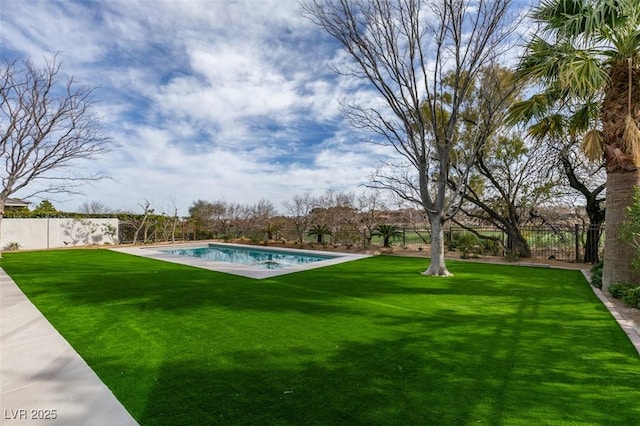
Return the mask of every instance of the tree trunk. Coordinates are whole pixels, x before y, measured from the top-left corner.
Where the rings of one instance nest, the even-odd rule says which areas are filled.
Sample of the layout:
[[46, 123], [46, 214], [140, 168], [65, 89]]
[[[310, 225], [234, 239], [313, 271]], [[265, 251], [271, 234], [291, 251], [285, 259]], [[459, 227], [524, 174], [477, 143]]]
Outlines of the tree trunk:
[[521, 258], [530, 258], [532, 254], [530, 247], [526, 239], [522, 234], [519, 229], [515, 229], [509, 230], [509, 228], [506, 232], [507, 236], [507, 248], [508, 252], [516, 255]]
[[599, 262], [599, 244], [602, 232], [601, 223], [592, 222], [590, 221], [587, 231], [585, 246], [584, 257], [583, 259], [584, 263], [589, 263], [594, 264]]
[[605, 220], [606, 208], [602, 207], [600, 198], [598, 199], [599, 190], [590, 193], [587, 199], [586, 211], [589, 218], [589, 223], [587, 231], [587, 236], [584, 250], [584, 263], [590, 263], [594, 264], [599, 262], [599, 251], [600, 241], [602, 234], [602, 225]]
[[610, 285], [622, 282], [632, 283], [640, 285], [640, 274], [634, 271], [631, 266], [635, 253], [630, 246], [621, 239], [619, 233], [619, 227], [625, 219], [627, 207], [633, 203], [634, 187], [640, 185], [640, 169], [632, 172], [609, 172], [607, 178], [606, 208], [605, 219], [605, 245], [603, 279], [603, 287], [605, 291]]
[[431, 230], [431, 260], [429, 268], [423, 272], [424, 275], [435, 276], [453, 276], [448, 270], [446, 266], [444, 254], [445, 252], [444, 225], [440, 215], [434, 215], [435, 217], [430, 216]]

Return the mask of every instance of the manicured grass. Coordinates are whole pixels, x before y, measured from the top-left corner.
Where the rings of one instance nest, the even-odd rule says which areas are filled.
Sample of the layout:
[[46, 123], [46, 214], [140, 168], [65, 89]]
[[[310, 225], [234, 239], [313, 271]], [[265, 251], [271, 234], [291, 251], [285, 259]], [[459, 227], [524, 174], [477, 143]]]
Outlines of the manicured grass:
[[605, 308], [600, 304], [579, 272], [456, 262], [449, 263], [453, 278], [433, 278], [420, 275], [427, 265], [423, 258], [377, 257], [265, 280], [253, 280], [100, 250], [69, 250], [5, 254], [1, 265], [68, 340], [141, 424], [245, 424], [312, 425], [316, 424], [565, 425], [636, 424], [640, 415], [640, 361], [636, 352]]

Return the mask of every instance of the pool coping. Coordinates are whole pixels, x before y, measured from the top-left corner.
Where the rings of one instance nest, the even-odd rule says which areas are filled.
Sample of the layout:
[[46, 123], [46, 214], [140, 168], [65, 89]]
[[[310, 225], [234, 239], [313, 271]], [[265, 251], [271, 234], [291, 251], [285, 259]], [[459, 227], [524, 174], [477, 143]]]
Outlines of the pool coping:
[[[111, 250], [127, 254], [180, 264], [259, 280], [323, 267], [371, 257], [370, 255], [312, 250], [306, 250], [287, 248], [282, 248], [270, 246], [266, 247], [243, 244], [236, 244], [217, 242], [200, 242], [191, 243], [167, 244], [139, 247], [130, 247], [112, 248]], [[236, 248], [264, 250], [287, 253], [298, 253], [308, 255], [316, 255], [324, 257], [331, 256], [329, 259], [278, 269], [266, 269], [248, 265], [243, 265], [171, 254], [163, 251], [172, 248], [194, 248], [207, 246], [212, 244]]]

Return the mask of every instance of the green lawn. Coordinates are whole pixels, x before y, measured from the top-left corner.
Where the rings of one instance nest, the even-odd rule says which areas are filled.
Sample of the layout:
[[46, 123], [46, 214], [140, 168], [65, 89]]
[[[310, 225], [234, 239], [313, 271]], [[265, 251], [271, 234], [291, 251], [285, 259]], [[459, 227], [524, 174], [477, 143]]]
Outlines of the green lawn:
[[422, 277], [427, 261], [415, 258], [377, 257], [265, 280], [253, 280], [101, 250], [66, 250], [4, 254], [1, 265], [76, 349], [142, 425], [202, 424], [311, 425], [317, 424], [444, 425], [488, 424], [495, 425], [636, 425], [640, 415], [640, 358], [622, 331], [594, 295], [580, 272], [456, 262], [448, 262], [455, 278]]

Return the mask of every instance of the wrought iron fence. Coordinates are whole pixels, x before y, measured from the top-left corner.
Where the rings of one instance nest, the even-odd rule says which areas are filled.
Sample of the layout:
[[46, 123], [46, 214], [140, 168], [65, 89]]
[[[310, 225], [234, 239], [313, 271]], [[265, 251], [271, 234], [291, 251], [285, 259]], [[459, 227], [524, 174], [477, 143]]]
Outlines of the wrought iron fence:
[[[520, 228], [521, 233], [527, 243], [533, 257], [576, 262], [595, 262], [601, 257], [604, 244], [603, 226], [593, 227], [586, 225], [575, 224], [570, 226], [524, 227]], [[470, 229], [452, 226], [445, 228], [445, 240], [447, 250], [465, 252], [469, 254], [501, 256], [508, 256], [510, 252], [510, 242], [507, 233], [495, 227], [474, 227]], [[425, 246], [431, 243], [429, 229], [421, 229], [403, 228], [402, 245], [410, 247], [415, 246]]]
[[[604, 244], [604, 226], [590, 227], [586, 225], [570, 225], [520, 228], [521, 233], [527, 243], [533, 258], [554, 259], [565, 261], [594, 263], [601, 258]], [[476, 255], [509, 256], [511, 248], [510, 239], [504, 231], [494, 227], [481, 227], [465, 228], [457, 226], [445, 227], [445, 242], [447, 250], [459, 252], [463, 255]], [[233, 228], [223, 235], [199, 232], [191, 227], [182, 224], [175, 229], [174, 241], [184, 241], [215, 238], [233, 239], [243, 237], [258, 241], [266, 239], [264, 232], [252, 231]], [[366, 232], [349, 229], [343, 229], [323, 237], [323, 243], [350, 246], [368, 247], [372, 245], [382, 245], [382, 237], [370, 235]], [[401, 227], [402, 235], [393, 240], [393, 244], [416, 249], [428, 248], [431, 243], [430, 228]], [[275, 234], [275, 240], [298, 241], [301, 235], [293, 229], [280, 229]], [[135, 229], [131, 226], [121, 223], [119, 233], [121, 242], [130, 242]], [[154, 229], [147, 242], [168, 241], [167, 236]], [[304, 243], [317, 243], [317, 236], [310, 236], [304, 231], [303, 236]], [[142, 242], [143, 236], [138, 239]]]

